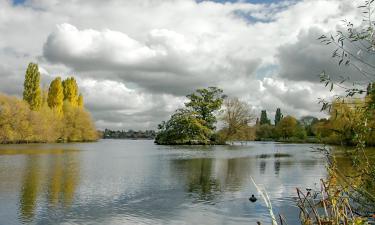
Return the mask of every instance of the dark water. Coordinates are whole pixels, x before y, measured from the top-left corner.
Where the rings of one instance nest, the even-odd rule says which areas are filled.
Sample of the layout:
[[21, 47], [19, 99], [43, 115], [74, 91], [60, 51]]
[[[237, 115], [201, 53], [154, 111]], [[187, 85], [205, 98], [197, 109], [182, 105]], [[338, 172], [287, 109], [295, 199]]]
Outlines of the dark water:
[[[251, 175], [258, 185], [265, 188], [269, 195], [276, 214], [281, 213], [287, 218], [288, 224], [298, 224], [298, 210], [295, 206], [296, 187], [305, 188], [314, 188], [322, 177], [326, 176], [325, 160], [323, 155], [311, 148], [312, 144], [249, 143], [245, 146], [181, 147], [155, 146], [152, 141], [120, 140], [103, 140], [96, 143], [71, 144], [0, 145], [0, 225], [27, 224], [209, 224], [254, 224], [257, 220], [265, 224], [270, 224], [268, 211], [250, 179]], [[251, 203], [248, 199], [253, 194], [258, 197], [257, 203]]]

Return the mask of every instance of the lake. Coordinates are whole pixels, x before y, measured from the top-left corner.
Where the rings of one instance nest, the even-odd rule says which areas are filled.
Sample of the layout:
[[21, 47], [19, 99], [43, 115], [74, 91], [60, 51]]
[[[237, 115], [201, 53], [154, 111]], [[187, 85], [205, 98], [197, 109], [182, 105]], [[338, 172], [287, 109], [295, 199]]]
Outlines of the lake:
[[[280, 213], [286, 217], [289, 225], [298, 224], [298, 209], [295, 205], [296, 188], [319, 188], [319, 180], [327, 175], [324, 155], [312, 148], [313, 144], [291, 144], [250, 142], [245, 145], [227, 146], [157, 146], [150, 140], [103, 140], [94, 143], [50, 144], [0, 145], [0, 224], [8, 225], [21, 224], [177, 224], [255, 224], [256, 220], [268, 225], [271, 221], [266, 206], [251, 181], [251, 176], [259, 186], [265, 188], [272, 202], [275, 214]], [[252, 193], [259, 199], [254, 204], [248, 200]]]

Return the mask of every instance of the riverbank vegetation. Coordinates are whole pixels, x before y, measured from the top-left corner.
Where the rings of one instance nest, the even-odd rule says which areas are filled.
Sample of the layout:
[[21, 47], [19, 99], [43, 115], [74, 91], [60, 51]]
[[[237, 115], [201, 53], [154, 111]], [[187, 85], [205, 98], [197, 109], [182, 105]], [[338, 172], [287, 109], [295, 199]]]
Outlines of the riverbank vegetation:
[[[344, 146], [352, 145], [356, 147], [342, 150], [343, 157], [335, 157], [331, 148], [325, 147], [321, 149], [327, 157], [329, 173], [327, 179], [322, 180], [322, 188], [304, 195], [299, 191], [299, 198], [298, 205], [301, 210], [301, 223], [306, 224], [372, 224], [375, 217], [375, 161], [373, 149], [368, 149], [368, 145], [374, 145], [375, 137], [375, 68], [373, 57], [375, 52], [374, 31], [374, 22], [372, 15], [374, 10], [373, 1], [366, 1], [359, 8], [364, 15], [363, 23], [357, 26], [350, 22], [345, 21], [346, 30], [337, 32], [335, 36], [322, 35], [319, 39], [323, 44], [335, 46], [332, 57], [338, 60], [338, 66], [347, 67], [353, 67], [362, 77], [361, 82], [335, 74], [331, 75], [324, 72], [321, 75], [321, 81], [332, 90], [335, 88], [344, 89], [345, 95], [337, 95], [333, 101], [321, 100], [323, 109], [330, 113], [329, 121], [322, 121], [319, 127], [321, 136]], [[348, 171], [339, 166], [344, 162], [351, 166], [352, 170]], [[338, 81], [337, 77], [341, 77]]]
[[30, 63], [26, 71], [24, 84], [23, 99], [3, 94], [0, 94], [0, 143], [19, 143], [42, 142], [64, 142], [87, 141], [93, 141], [97, 139], [97, 133], [93, 122], [89, 113], [85, 110], [84, 105], [83, 97], [79, 92], [79, 88], [73, 76], [62, 81], [60, 77], [55, 78], [51, 83], [48, 90], [43, 90], [40, 85], [40, 72], [37, 64]]
[[[267, 117], [266, 111], [262, 110], [261, 119], [257, 121], [255, 128], [256, 130], [256, 140], [265, 141], [271, 141], [311, 143], [319, 143], [352, 146], [357, 145], [358, 141], [356, 135], [366, 121], [368, 129], [363, 137], [363, 141], [365, 141], [367, 146], [375, 146], [375, 129], [370, 129], [375, 127], [375, 117], [368, 115], [367, 109], [375, 97], [375, 85], [369, 82], [365, 96], [356, 98], [343, 98], [333, 101], [329, 108], [324, 109], [330, 117], [320, 119], [310, 116], [305, 116], [298, 120], [292, 116], [283, 116], [278, 108], [275, 118], [275, 123], [272, 125]], [[281, 115], [281, 119], [277, 120], [280, 116]]]

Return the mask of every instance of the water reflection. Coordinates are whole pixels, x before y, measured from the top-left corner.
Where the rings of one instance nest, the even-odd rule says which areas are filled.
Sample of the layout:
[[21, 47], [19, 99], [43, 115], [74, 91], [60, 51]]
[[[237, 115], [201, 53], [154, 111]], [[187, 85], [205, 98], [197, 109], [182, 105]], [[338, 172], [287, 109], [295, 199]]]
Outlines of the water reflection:
[[21, 220], [24, 222], [28, 222], [32, 220], [34, 216], [38, 193], [40, 189], [40, 180], [41, 176], [39, 168], [39, 162], [40, 160], [38, 156], [28, 156], [25, 169], [20, 197], [20, 208]]
[[[69, 207], [71, 204], [74, 197], [75, 191], [78, 185], [80, 172], [78, 155], [76, 151], [62, 150], [54, 150], [50, 155], [43, 157], [37, 152], [32, 154], [26, 154], [25, 156], [26, 160], [20, 193], [19, 208], [19, 215], [20, 219], [24, 224], [33, 221], [37, 204], [43, 201], [43, 197], [47, 199], [50, 207]], [[57, 152], [59, 154], [52, 154]]]
[[212, 176], [213, 159], [209, 159], [193, 159], [187, 161], [188, 181], [188, 192], [198, 194], [198, 200], [210, 201], [214, 199], [218, 192], [220, 192], [220, 187], [218, 179]]
[[309, 146], [293, 145], [260, 144], [256, 143], [249, 146], [214, 146], [210, 147], [156, 146], [150, 141], [135, 141], [105, 140], [97, 143], [57, 145], [42, 145], [38, 146], [22, 145], [4, 151], [0, 145], [0, 182], [0, 200], [5, 202], [0, 204], [0, 224], [148, 224], [203, 224], [247, 224], [254, 224], [258, 219], [264, 224], [269, 224], [268, 211], [262, 201], [253, 204], [248, 201], [248, 197], [257, 192], [250, 181], [250, 175], [268, 191], [276, 212], [280, 212], [288, 217], [288, 224], [297, 224], [298, 210], [293, 204], [292, 198], [295, 194], [295, 187], [310, 186], [325, 175], [324, 162], [317, 152], [309, 152]]
[[274, 170], [276, 175], [279, 175], [281, 167], [281, 161], [278, 159], [274, 161]]
[[179, 177], [183, 176], [185, 178], [181, 182], [185, 182], [186, 192], [191, 194], [193, 201], [200, 201], [207, 202], [211, 204], [214, 203], [217, 198], [219, 198], [222, 193], [228, 191], [236, 191], [241, 189], [242, 184], [247, 183], [252, 170], [252, 165], [255, 164], [253, 157], [241, 157], [239, 158], [200, 158], [185, 160], [171, 160], [171, 171], [175, 177]]

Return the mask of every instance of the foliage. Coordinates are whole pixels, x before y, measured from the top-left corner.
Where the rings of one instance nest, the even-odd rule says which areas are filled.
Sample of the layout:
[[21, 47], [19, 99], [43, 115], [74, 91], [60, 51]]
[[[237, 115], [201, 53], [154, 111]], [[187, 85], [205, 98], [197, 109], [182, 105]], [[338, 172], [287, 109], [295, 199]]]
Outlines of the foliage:
[[83, 96], [82, 94], [79, 94], [77, 102], [78, 107], [84, 108], [82, 107], [84, 107], [84, 103]]
[[275, 127], [269, 124], [265, 124], [258, 126], [256, 129], [256, 139], [259, 140], [267, 140], [274, 139], [275, 137]]
[[304, 116], [299, 120], [301, 124], [304, 128], [307, 136], [314, 136], [313, 127], [319, 120], [318, 119], [318, 118], [311, 116]]
[[262, 110], [261, 113], [260, 121], [260, 125], [269, 124], [271, 124], [270, 120], [268, 119], [266, 110]]
[[214, 113], [219, 110], [225, 97], [221, 89], [214, 87], [210, 87], [206, 89], [197, 89], [196, 92], [189, 95], [187, 97], [190, 101], [185, 104], [186, 108], [178, 109], [167, 122], [163, 121], [158, 127], [159, 131], [155, 139], [155, 143], [160, 144], [216, 144], [218, 140], [217, 136], [214, 133], [216, 118]]
[[159, 132], [156, 137], [155, 142], [159, 144], [210, 144], [210, 135], [212, 134], [212, 130], [205, 126], [206, 123], [198, 116], [196, 112], [184, 109], [178, 109], [176, 113], [171, 116], [170, 120], [159, 125]]
[[321, 190], [309, 190], [305, 193], [298, 188], [297, 189], [298, 198], [297, 201], [297, 205], [300, 209], [300, 215], [301, 223], [305, 225], [322, 224], [346, 224], [363, 225], [368, 224], [367, 219], [356, 214], [350, 204], [346, 191], [342, 190], [338, 191], [333, 191], [332, 186], [336, 186], [336, 178], [331, 176], [331, 178], [326, 181], [321, 180]]
[[0, 143], [10, 143], [24, 141], [30, 141], [32, 137], [32, 130], [29, 119], [30, 113], [31, 113], [28, 105], [23, 101], [19, 100], [16, 98], [3, 95], [0, 95]]
[[255, 130], [250, 127], [250, 123], [254, 120], [255, 116], [252, 114], [250, 106], [245, 102], [241, 101], [237, 98], [228, 98], [224, 100], [224, 109], [221, 114], [220, 118], [223, 122], [224, 126], [219, 134], [222, 135], [223, 139], [227, 141], [240, 140], [254, 140], [254, 134], [253, 130]]
[[281, 114], [281, 109], [279, 108], [277, 108], [275, 115], [275, 121], [274, 119], [275, 125], [275, 126], [280, 122], [283, 117], [282, 112]]
[[103, 138], [106, 139], [154, 139], [156, 135], [156, 133], [154, 130], [150, 130], [140, 131], [142, 130], [137, 131], [131, 130], [125, 131], [105, 129], [102, 135]]
[[[349, 21], [345, 21], [346, 27], [346, 31], [338, 31], [335, 36], [330, 36], [322, 35], [319, 39], [323, 43], [327, 45], [333, 45], [337, 48], [333, 51], [332, 57], [338, 60], [338, 66], [347, 66], [355, 69], [362, 77], [361, 82], [351, 82], [350, 77], [346, 78], [336, 74], [336, 78], [324, 72], [321, 75], [321, 81], [332, 90], [335, 88], [340, 88], [345, 90], [345, 94], [335, 96], [336, 101], [331, 101], [321, 100], [322, 108], [330, 113], [329, 128], [332, 132], [328, 138], [332, 140], [333, 137], [343, 145], [355, 145], [355, 151], [345, 151], [347, 156], [358, 173], [341, 176], [343, 182], [328, 186], [328, 193], [341, 193], [343, 198], [347, 196], [346, 204], [352, 209], [343, 210], [346, 212], [354, 211], [359, 215], [367, 212], [362, 209], [363, 206], [372, 205], [372, 213], [374, 213], [375, 197], [367, 192], [368, 189], [374, 190], [375, 184], [375, 162], [368, 157], [365, 147], [374, 143], [374, 129], [375, 125], [374, 120], [374, 101], [375, 97], [374, 93], [373, 85], [375, 73], [375, 66], [373, 58], [375, 52], [374, 31], [374, 21], [372, 17], [374, 10], [374, 0], [369, 0], [359, 7], [363, 14], [363, 21], [358, 27]], [[344, 209], [335, 209], [336, 214], [327, 215], [331, 221], [337, 218], [341, 221], [335, 220], [335, 224], [346, 223], [364, 224], [364, 222], [351, 220], [347, 221], [347, 213], [343, 214], [337, 214]], [[333, 171], [332, 178], [340, 176], [341, 171], [336, 169], [334, 163], [330, 163], [329, 168]], [[337, 77], [341, 77], [340, 81], [336, 81]], [[327, 155], [331, 156], [330, 151], [327, 151]], [[365, 93], [367, 96], [363, 99]]]
[[62, 83], [60, 77], [56, 77], [51, 83], [48, 92], [48, 100], [47, 98], [48, 106], [52, 109], [56, 111], [57, 115], [62, 116], [63, 112], [63, 106], [64, 96]]
[[186, 96], [190, 101], [184, 104], [186, 107], [191, 109], [192, 111], [196, 112], [198, 118], [201, 119], [205, 126], [206, 126], [210, 129], [215, 129], [216, 118], [213, 113], [218, 110], [219, 110], [222, 104], [225, 97], [222, 90], [216, 87], [210, 87], [206, 89], [198, 89], [192, 94]]
[[[92, 141], [97, 139], [97, 135], [95, 127], [89, 114], [83, 107], [83, 98], [81, 98], [82, 107], [77, 107], [77, 101], [74, 106], [68, 99], [63, 103], [63, 90], [60, 78], [54, 79], [51, 83], [48, 91], [40, 92], [38, 65], [30, 63], [26, 73], [25, 80], [24, 98], [31, 101], [23, 101], [16, 98], [0, 94], [0, 143], [17, 143], [40, 142], [73, 141]], [[39, 96], [40, 100], [35, 100], [35, 96]], [[75, 90], [78, 92], [78, 85]], [[35, 95], [36, 91], [40, 93]]]
[[70, 102], [65, 102], [63, 112], [64, 110], [64, 114], [63, 123], [64, 125], [62, 133], [62, 138], [68, 142], [83, 141], [91, 141], [97, 139], [97, 134], [93, 123], [90, 115], [82, 108], [73, 106]]
[[286, 116], [280, 121], [276, 127], [276, 131], [279, 137], [282, 137], [283, 139], [287, 139], [296, 135], [297, 131], [298, 123], [296, 119], [294, 117], [290, 116]]
[[78, 86], [74, 77], [69, 77], [71, 78], [68, 78], [63, 81], [62, 82], [64, 97], [64, 101], [68, 101], [72, 106], [77, 106], [78, 104], [79, 97], [78, 90]]
[[26, 71], [24, 85], [23, 100], [24, 100], [30, 105], [30, 109], [33, 110], [39, 110], [42, 104], [42, 98], [40, 84], [40, 74], [39, 69], [37, 64], [33, 63], [29, 63], [29, 64]]

